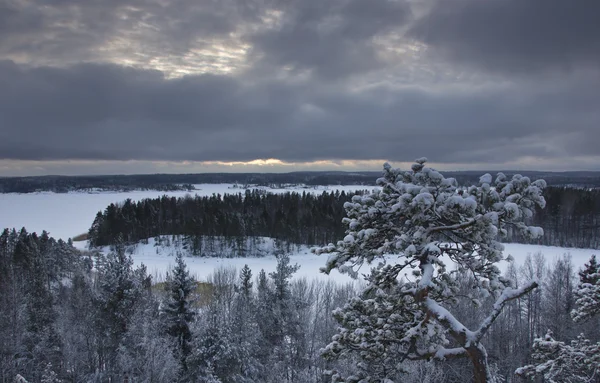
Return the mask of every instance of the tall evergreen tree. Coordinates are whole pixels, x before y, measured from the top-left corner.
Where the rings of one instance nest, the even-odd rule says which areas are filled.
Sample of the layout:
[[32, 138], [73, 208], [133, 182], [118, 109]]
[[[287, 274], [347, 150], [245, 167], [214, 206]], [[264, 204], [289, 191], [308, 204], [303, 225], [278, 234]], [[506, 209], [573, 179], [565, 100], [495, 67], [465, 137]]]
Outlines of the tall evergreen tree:
[[600, 266], [596, 259], [596, 255], [592, 255], [589, 261], [584, 264], [584, 268], [578, 273], [580, 278], [580, 283], [582, 284], [586, 283], [594, 285], [600, 280]]
[[167, 275], [165, 287], [168, 293], [168, 299], [163, 310], [167, 317], [167, 333], [175, 340], [175, 353], [180, 362], [180, 366], [184, 374], [187, 370], [187, 365], [186, 360], [190, 353], [192, 335], [190, 329], [190, 324], [195, 317], [195, 313], [190, 305], [192, 297], [196, 284], [194, 280], [190, 275], [186, 265], [183, 259], [182, 253], [178, 252], [176, 256], [176, 264], [172, 272]]
[[586, 321], [600, 313], [600, 274], [597, 272], [592, 272], [595, 262], [595, 256], [593, 256], [583, 271], [583, 274], [580, 274], [581, 282], [578, 287], [575, 294], [577, 307], [572, 313], [573, 320], [581, 322]]
[[[48, 285], [46, 271], [39, 247], [36, 243], [37, 236], [31, 235], [28, 241], [31, 252], [30, 267], [28, 275], [29, 279], [26, 298], [26, 309], [27, 315], [25, 343], [27, 351], [27, 357], [33, 364], [33, 371], [42, 372], [48, 363], [59, 366], [61, 358], [61, 340], [56, 330], [55, 324], [57, 316], [53, 304], [54, 299]], [[41, 378], [36, 374], [31, 374], [30, 378]]]
[[116, 362], [117, 352], [125, 335], [131, 324], [131, 319], [143, 293], [147, 289], [148, 281], [145, 266], [133, 270], [133, 259], [125, 253], [125, 248], [119, 243], [114, 250], [105, 257], [100, 257], [97, 264], [98, 272], [98, 292], [96, 296], [96, 303], [99, 313], [96, 319], [96, 325], [100, 331], [98, 368], [100, 372], [111, 375], [116, 373]]
[[516, 374], [533, 380], [537, 377], [543, 377], [543, 382], [556, 383], [597, 383], [600, 372], [600, 343], [592, 343], [582, 335], [568, 344], [564, 342], [555, 340], [551, 331], [549, 331], [543, 338], [537, 338], [534, 342], [532, 349], [532, 355], [533, 363], [516, 370]]
[[254, 382], [261, 373], [264, 368], [259, 359], [260, 338], [260, 332], [257, 322], [256, 299], [253, 292], [252, 271], [246, 264], [240, 271], [239, 284], [236, 289], [236, 295], [231, 315], [232, 341], [238, 345], [238, 354], [240, 358], [239, 369], [240, 382]]

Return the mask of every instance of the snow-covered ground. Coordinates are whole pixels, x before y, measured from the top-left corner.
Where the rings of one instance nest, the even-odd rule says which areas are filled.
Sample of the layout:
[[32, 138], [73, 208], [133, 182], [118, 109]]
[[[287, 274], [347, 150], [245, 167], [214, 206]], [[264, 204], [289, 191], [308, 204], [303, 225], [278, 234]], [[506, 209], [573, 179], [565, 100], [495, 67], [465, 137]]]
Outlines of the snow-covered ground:
[[[242, 258], [190, 257], [185, 257], [185, 261], [193, 275], [200, 280], [204, 280], [217, 268], [224, 266], [233, 266], [239, 270], [247, 263], [256, 276], [262, 268], [267, 272], [275, 271], [276, 261], [274, 254], [264, 257], [256, 258], [252, 257]], [[545, 256], [547, 263], [551, 265], [554, 261], [565, 254], [570, 254], [576, 270], [588, 261], [592, 254], [600, 254], [599, 250], [566, 248], [547, 246], [516, 244], [505, 244], [504, 255], [512, 255], [515, 260], [516, 265], [522, 265], [528, 254], [533, 254], [540, 252]], [[156, 280], [161, 280], [166, 272], [174, 265], [174, 258], [175, 248], [156, 247], [153, 239], [149, 239], [148, 244], [139, 244], [131, 254], [136, 265], [143, 263]], [[329, 276], [319, 272], [319, 269], [325, 265], [327, 255], [316, 255], [311, 253], [309, 248], [303, 247], [298, 251], [294, 251], [290, 256], [291, 262], [301, 266], [295, 277], [305, 277], [309, 279], [315, 278], [325, 280], [329, 279], [339, 282], [348, 282], [353, 280], [346, 275], [341, 274], [334, 270]], [[497, 265], [502, 271], [506, 270], [509, 262], [503, 261]], [[82, 249], [86, 247], [86, 242], [79, 242], [75, 245]], [[370, 266], [364, 264], [363, 269], [364, 273], [368, 273]], [[393, 256], [389, 256], [388, 260], [393, 263]], [[105, 247], [104, 252], [110, 251]]]
[[[192, 275], [199, 280], [205, 280], [216, 268], [233, 266], [239, 270], [246, 264], [250, 267], [255, 276], [262, 268], [267, 272], [274, 272], [277, 260], [274, 254], [262, 257], [227, 258], [207, 257], [195, 257], [189, 256], [185, 257], [185, 261]], [[162, 280], [166, 272], [174, 266], [174, 257], [177, 247], [156, 247], [154, 239], [150, 238], [147, 244], [138, 244], [131, 254], [136, 266], [142, 264], [146, 265], [148, 272], [153, 275], [155, 280]], [[336, 281], [351, 281], [351, 278], [334, 271], [328, 276], [319, 272], [319, 268], [325, 265], [326, 255], [320, 256], [311, 253], [310, 248], [303, 246], [299, 251], [295, 251], [290, 255], [291, 263], [301, 265], [294, 277], [305, 277], [310, 280], [314, 278], [326, 280], [330, 278]], [[76, 242], [75, 246], [81, 249], [85, 249], [88, 241], [84, 242]], [[110, 248], [106, 247], [102, 249], [105, 254]]]
[[[53, 193], [9, 194], [0, 194], [0, 228], [11, 227], [19, 228], [25, 226], [29, 232], [47, 230], [53, 237], [65, 239], [87, 232], [97, 212], [104, 209], [111, 203], [121, 202], [128, 198], [139, 200], [146, 198], [155, 198], [165, 194], [178, 197], [190, 194], [206, 195], [243, 192], [244, 189], [237, 188], [230, 184], [202, 184], [195, 185], [198, 190], [191, 192], [180, 191], [172, 192], [150, 191], [115, 192], [76, 192], [61, 194]], [[245, 264], [249, 265], [256, 275], [261, 268], [268, 272], [275, 270], [276, 258], [272, 255], [261, 258], [209, 258], [187, 257], [186, 261], [194, 275], [201, 279], [206, 278], [216, 267], [232, 265], [240, 269]], [[573, 249], [544, 246], [513, 244], [505, 244], [505, 255], [512, 255], [518, 265], [522, 264], [527, 255], [539, 252], [544, 254], [548, 262], [552, 262], [557, 258], [567, 253], [571, 254], [573, 262], [578, 269], [594, 254], [600, 255], [600, 251], [591, 249]], [[139, 245], [133, 255], [136, 264], [145, 263], [149, 272], [159, 277], [173, 264], [173, 258], [169, 250], [159, 249], [158, 253], [151, 239], [149, 245]], [[298, 277], [319, 278], [331, 278], [337, 281], [348, 281], [351, 279], [334, 271], [330, 277], [319, 272], [319, 268], [325, 264], [326, 256], [313, 255], [308, 248], [303, 248], [291, 255], [292, 262], [298, 263], [301, 267], [297, 274]], [[320, 193], [324, 191], [341, 190], [350, 191], [372, 188], [359, 186], [319, 186], [310, 188], [294, 187], [282, 189], [264, 188], [271, 192], [278, 193], [290, 191]], [[498, 267], [505, 270], [507, 263], [501, 262]], [[80, 247], [84, 247], [86, 243], [76, 243]], [[368, 272], [370, 266], [364, 266], [364, 271]]]
[[[192, 195], [209, 196], [213, 194], [233, 194], [246, 191], [245, 189], [236, 187], [232, 184], [200, 184], [195, 186], [197, 190], [191, 192], [183, 191], [168, 192], [158, 191], [104, 192], [82, 192], [60, 193], [45, 192], [22, 194], [14, 193], [0, 194], [0, 230], [4, 228], [18, 228], [25, 227], [30, 232], [48, 231], [50, 235], [56, 238], [68, 239], [88, 231], [98, 211], [102, 211], [111, 203], [121, 202], [129, 198], [135, 201], [147, 198], [155, 198], [164, 195], [182, 197], [188, 194]], [[262, 187], [252, 187], [252, 189], [261, 188], [273, 193], [281, 193], [290, 191], [320, 193], [324, 191], [341, 190], [350, 191], [368, 189], [373, 187], [355, 186], [320, 186], [303, 188], [296, 186], [283, 189], [275, 189]]]

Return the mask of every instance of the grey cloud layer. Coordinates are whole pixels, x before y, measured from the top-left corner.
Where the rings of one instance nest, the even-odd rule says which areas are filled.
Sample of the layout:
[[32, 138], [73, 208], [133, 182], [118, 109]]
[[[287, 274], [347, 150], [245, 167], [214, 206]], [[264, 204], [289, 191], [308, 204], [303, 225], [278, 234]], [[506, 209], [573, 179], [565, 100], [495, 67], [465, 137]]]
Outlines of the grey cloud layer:
[[421, 19], [412, 28], [410, 35], [430, 45], [434, 53], [467, 64], [474, 64], [485, 70], [532, 73], [552, 70], [570, 71], [582, 66], [599, 68], [600, 62], [600, 1], [593, 0], [438, 0], [431, 13]]
[[317, 1], [309, 0], [290, 3], [283, 7], [276, 7], [283, 13], [280, 26], [257, 33], [250, 37], [254, 47], [262, 57], [259, 66], [266, 63], [269, 67], [289, 66], [295, 71], [314, 71], [315, 75], [321, 79], [335, 79], [357, 73], [363, 73], [381, 67], [384, 63], [378, 58], [372, 38], [403, 26], [411, 17], [411, 10], [405, 2], [381, 0]]
[[[336, 0], [332, 1], [310, 0], [299, 1], [281, 0], [222, 0], [218, 1], [176, 0], [167, 1], [153, 0], [91, 0], [83, 2], [74, 0], [34, 1], [13, 0], [0, 7], [0, 55], [26, 61], [55, 63], [60, 60], [70, 62], [104, 60], [107, 54], [121, 56], [126, 52], [138, 54], [149, 60], [162, 56], [182, 56], [194, 49], [210, 48], [211, 43], [216, 39], [227, 47], [245, 43], [252, 47], [251, 55], [260, 62], [260, 67], [289, 65], [298, 70], [312, 70], [325, 76], [337, 76], [341, 73], [363, 70], [376, 64], [377, 57], [369, 43], [374, 36], [401, 25], [409, 18], [410, 10], [404, 1], [377, 0], [366, 2], [362, 0]], [[211, 54], [205, 54], [198, 61], [205, 66]]]
[[[327, 85], [266, 82], [251, 85], [227, 76], [202, 75], [166, 80], [159, 73], [115, 66], [82, 64], [75, 67], [23, 69], [12, 63], [0, 64], [0, 82], [4, 85], [0, 101], [0, 152], [3, 158], [44, 160], [58, 159], [243, 160], [272, 157], [290, 161], [304, 160], [388, 158], [394, 160], [408, 160], [424, 152], [440, 161], [463, 162], [475, 161], [492, 162], [527, 155], [551, 158], [560, 149], [571, 155], [597, 154], [598, 134], [592, 122], [599, 118], [596, 106], [580, 100], [598, 96], [598, 90], [582, 78], [579, 82], [548, 86], [541, 88], [510, 86], [493, 91], [457, 92], [454, 88], [444, 92], [378, 87], [366, 92], [351, 94]], [[562, 148], [561, 139], [567, 132], [570, 144]]]
[[[407, 162], [424, 154], [440, 162], [497, 163], [529, 155], [548, 160], [568, 156], [600, 156], [600, 107], [600, 45], [600, 23], [595, 22], [599, 3], [592, 0], [442, 0], [432, 4], [428, 14], [404, 0], [220, 0], [118, 0], [11, 0], [0, 6], [0, 61], [0, 102], [0, 159], [42, 160], [57, 159], [245, 161], [260, 158], [277, 158], [288, 161], [307, 161], [323, 159], [387, 159]], [[212, 67], [220, 64], [238, 66], [234, 72], [167, 78], [162, 71], [146, 69], [155, 61]], [[244, 48], [243, 60], [214, 52], [216, 43], [221, 50]], [[386, 51], [403, 50], [397, 57], [382, 54], [382, 43]], [[428, 76], [414, 76], [408, 69], [417, 71]], [[408, 50], [425, 44], [427, 50]], [[138, 68], [124, 67], [131, 60]]]

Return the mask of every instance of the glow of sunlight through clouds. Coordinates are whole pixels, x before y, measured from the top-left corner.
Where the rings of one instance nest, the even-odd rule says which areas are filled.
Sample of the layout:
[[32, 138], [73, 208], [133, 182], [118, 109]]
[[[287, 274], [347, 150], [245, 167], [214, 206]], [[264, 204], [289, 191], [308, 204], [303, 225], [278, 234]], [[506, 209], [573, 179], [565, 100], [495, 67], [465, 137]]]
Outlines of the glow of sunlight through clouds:
[[350, 0], [278, 2], [247, 0], [134, 0], [76, 1], [8, 0], [0, 8], [0, 175], [97, 173], [122, 172], [346, 170], [379, 170], [384, 158], [398, 165], [426, 155], [438, 169], [488, 169], [599, 170], [600, 146], [598, 102], [600, 98], [600, 24], [597, 19], [599, 1], [529, 0], [480, 1], [476, 0]]

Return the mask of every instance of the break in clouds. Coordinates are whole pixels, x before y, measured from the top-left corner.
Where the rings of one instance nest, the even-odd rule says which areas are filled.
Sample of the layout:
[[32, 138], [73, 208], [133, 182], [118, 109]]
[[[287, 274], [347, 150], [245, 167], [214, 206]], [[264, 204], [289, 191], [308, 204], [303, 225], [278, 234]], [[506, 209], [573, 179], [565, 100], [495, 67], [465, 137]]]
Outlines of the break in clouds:
[[373, 160], [408, 161], [426, 154], [437, 164], [476, 165], [481, 168], [520, 164], [553, 170], [596, 168], [600, 160], [600, 25], [596, 19], [600, 9], [598, 1], [518, 0], [387, 1], [383, 0], [228, 1], [56, 0], [10, 0], [0, 5], [0, 161], [128, 160], [143, 161], [249, 161], [265, 157], [300, 163], [327, 160]]

